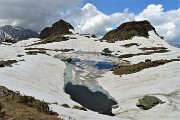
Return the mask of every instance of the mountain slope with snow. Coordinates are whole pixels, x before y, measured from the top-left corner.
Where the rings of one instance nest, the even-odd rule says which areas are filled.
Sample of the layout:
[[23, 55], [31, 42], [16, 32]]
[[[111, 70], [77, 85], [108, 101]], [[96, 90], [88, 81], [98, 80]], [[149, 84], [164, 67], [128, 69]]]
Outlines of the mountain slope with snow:
[[12, 39], [12, 37], [8, 34], [5, 32], [1, 30], [0, 31], [0, 41], [4, 41], [6, 39]]
[[25, 29], [20, 27], [13, 27], [9, 25], [5, 25], [5, 26], [0, 27], [0, 40], [2, 41], [6, 39], [19, 40], [21, 40], [31, 38], [38, 38], [39, 34], [36, 32], [29, 29]]
[[[38, 42], [41, 40], [35, 38], [30, 40], [23, 40], [11, 45], [0, 45], [0, 60], [6, 61], [7, 60], [17, 60], [18, 62], [9, 67], [0, 68], [0, 85], [5, 86], [11, 90], [18, 91], [22, 94], [33, 96], [38, 99], [43, 100], [50, 103], [50, 107], [60, 115], [58, 116], [65, 119], [90, 120], [98, 119], [99, 120], [132, 120], [130, 119], [139, 120], [160, 119], [167, 120], [171, 119], [175, 120], [180, 119], [179, 110], [180, 112], [180, 80], [179, 82], [180, 74], [180, 61], [175, 61], [158, 66], [144, 69], [141, 71], [135, 73], [120, 75], [114, 75], [112, 71], [108, 70], [102, 70], [94, 67], [94, 63], [106, 61], [111, 61], [119, 65], [131, 65], [143, 62], [148, 59], [153, 61], [160, 60], [180, 59], [180, 49], [171, 46], [163, 40], [153, 31], [148, 31], [149, 37], [147, 38], [134, 36], [131, 40], [117, 41], [114, 43], [109, 43], [104, 40], [97, 40], [97, 38], [88, 37], [85, 35], [80, 35], [71, 29], [73, 34], [63, 36], [69, 38], [65, 41], [48, 43], [44, 44]], [[70, 95], [66, 94], [64, 90], [67, 72], [69, 72], [71, 81], [74, 84], [86, 86], [93, 91], [100, 91], [105, 93], [117, 101], [117, 106], [111, 110], [116, 116], [111, 116], [100, 114], [91, 110], [85, 111], [74, 109], [71, 108], [75, 105], [81, 106], [80, 104], [72, 100]], [[160, 104], [149, 110], [143, 110], [136, 106], [139, 99], [146, 95], [154, 95], [166, 103]], [[62, 61], [62, 58], [76, 58], [77, 61], [71, 65], [71, 69], [67, 69], [67, 63]], [[141, 54], [147, 52], [154, 51], [149, 48], [166, 48], [167, 51], [163, 52], [148, 54]], [[100, 54], [106, 48], [112, 51], [111, 56], [105, 56]], [[25, 53], [29, 51], [42, 51], [34, 55], [29, 55]], [[134, 56], [123, 58], [118, 57], [126, 54], [133, 54]], [[63, 107], [62, 104], [66, 104], [70, 106], [70, 108]], [[47, 52], [44, 54], [39, 54], [43, 51]], [[25, 55], [19, 58], [18, 55]], [[65, 49], [67, 50], [71, 49], [70, 51], [66, 52]], [[143, 50], [142, 48], [147, 49], [149, 50]], [[92, 67], [89, 63], [93, 64]], [[83, 91], [79, 91], [80, 94]], [[137, 43], [135, 44], [131, 45], [133, 43]], [[33, 44], [38, 43], [40, 44]]]

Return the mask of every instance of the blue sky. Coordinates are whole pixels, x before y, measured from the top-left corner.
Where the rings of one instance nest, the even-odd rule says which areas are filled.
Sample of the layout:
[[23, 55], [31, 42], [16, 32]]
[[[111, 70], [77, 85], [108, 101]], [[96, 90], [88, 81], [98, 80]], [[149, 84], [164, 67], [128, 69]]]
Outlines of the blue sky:
[[141, 12], [150, 4], [162, 4], [164, 9], [164, 11], [172, 10], [180, 8], [180, 0], [83, 0], [83, 5], [87, 4], [85, 3], [90, 3], [94, 5], [99, 10], [104, 13], [109, 15], [110, 14], [117, 12], [122, 12], [125, 8], [129, 8], [129, 12], [133, 12], [133, 13], [137, 14]]

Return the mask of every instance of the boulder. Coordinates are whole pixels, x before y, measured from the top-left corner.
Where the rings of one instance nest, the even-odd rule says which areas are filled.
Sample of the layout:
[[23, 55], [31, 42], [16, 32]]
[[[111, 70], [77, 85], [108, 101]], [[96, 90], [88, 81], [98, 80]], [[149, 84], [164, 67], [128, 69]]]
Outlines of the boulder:
[[146, 96], [138, 100], [139, 104], [138, 102], [137, 106], [145, 110], [148, 110], [155, 106], [159, 104], [162, 104], [163, 102], [161, 100], [154, 96]]

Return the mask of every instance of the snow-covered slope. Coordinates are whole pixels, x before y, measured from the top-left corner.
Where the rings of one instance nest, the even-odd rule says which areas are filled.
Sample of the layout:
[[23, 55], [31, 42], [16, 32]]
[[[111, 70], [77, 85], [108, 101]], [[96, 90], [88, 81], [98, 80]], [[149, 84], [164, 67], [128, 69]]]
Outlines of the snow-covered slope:
[[[66, 35], [70, 37], [70, 39], [66, 41], [49, 43], [30, 46], [32, 48], [41, 48], [52, 49], [50, 50], [44, 50], [50, 55], [43, 54], [31, 55], [27, 55], [25, 49], [30, 47], [25, 47], [33, 43], [37, 43], [40, 39], [32, 39], [28, 41], [19, 41], [18, 43], [11, 45], [0, 45], [0, 60], [18, 60], [19, 62], [10, 67], [0, 68], [0, 85], [6, 86], [6, 87], [15, 91], [18, 91], [22, 94], [34, 96], [34, 97], [51, 103], [50, 105], [52, 109], [59, 113], [59, 116], [67, 120], [70, 118], [78, 120], [119, 120], [123, 119], [128, 120], [134, 119], [137, 120], [160, 119], [167, 120], [171, 119], [176, 120], [180, 119], [180, 80], [179, 82], [180, 74], [180, 62], [178, 61], [169, 63], [156, 67], [145, 69], [139, 72], [127, 75], [118, 76], [113, 74], [112, 71], [106, 71], [99, 74], [100, 76], [94, 80], [117, 101], [119, 107], [117, 109], [113, 109], [114, 117], [100, 114], [89, 110], [87, 111], [82, 111], [74, 109], [61, 107], [63, 106], [59, 106], [65, 103], [72, 107], [79, 104], [71, 100], [70, 96], [64, 92], [64, 75], [66, 67], [64, 62], [54, 57], [63, 55], [74, 58], [74, 57], [89, 60], [101, 60], [103, 56], [95, 55], [93, 54], [101, 52], [104, 48], [108, 48], [113, 51], [114, 57], [104, 57], [107, 59], [118, 62], [129, 61], [132, 65], [146, 60], [147, 59], [155, 60], [166, 59], [178, 59], [180, 55], [180, 49], [171, 46], [155, 34], [154, 31], [149, 31], [149, 38], [137, 37], [132, 38], [132, 40], [120, 41], [113, 43], [109, 43], [100, 41], [95, 38], [88, 38], [82, 35], [75, 33], [72, 35]], [[154, 95], [166, 102], [162, 105], [158, 105], [147, 111], [136, 107], [137, 100], [145, 95]], [[114, 56], [126, 54], [136, 54], [146, 52], [138, 48], [142, 48], [145, 47], [166, 47], [170, 52], [161, 53], [157, 53], [149, 55], [138, 55], [133, 57], [120, 59]], [[92, 70], [88, 70], [79, 75], [84, 79], [81, 80], [86, 80], [87, 75]], [[68, 49], [73, 49], [76, 50], [65, 53], [60, 51], [51, 51], [57, 49], [55, 50]], [[137, 42], [139, 46], [124, 47], [123, 45]], [[77, 51], [87, 52], [87, 54], [83, 54]], [[17, 57], [17, 55], [25, 55], [21, 57]], [[72, 71], [74, 76], [76, 71]], [[56, 102], [58, 104], [52, 104]]]

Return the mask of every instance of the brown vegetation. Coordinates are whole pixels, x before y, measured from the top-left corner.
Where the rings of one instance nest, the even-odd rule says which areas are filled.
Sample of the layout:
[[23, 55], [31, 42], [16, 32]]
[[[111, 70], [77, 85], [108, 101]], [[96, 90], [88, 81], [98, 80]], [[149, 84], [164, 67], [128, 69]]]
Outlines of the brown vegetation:
[[40, 42], [35, 43], [31, 45], [28, 46], [36, 45], [43, 44], [44, 44], [56, 42], [60, 42], [69, 40], [69, 38], [67, 37], [62, 36], [64, 35], [57, 35], [59, 34], [55, 35], [54, 34], [52, 35], [51, 35], [44, 39], [39, 41]]
[[143, 47], [145, 48], [140, 48], [138, 49], [145, 50], [166, 50], [168, 48], [162, 47], [153, 47], [147, 48], [149, 47]]
[[33, 50], [46, 51], [51, 51], [60, 52], [58, 51], [65, 52], [74, 51], [74, 49], [54, 49], [53, 51], [53, 49], [39, 48], [25, 48], [25, 50]]
[[149, 51], [143, 53], [131, 54], [127, 54], [121, 55], [117, 58], [129, 58], [134, 56], [143, 55], [149, 55], [157, 53], [164, 53], [169, 52], [169, 50], [163, 49], [157, 49], [159, 50]]
[[9, 119], [10, 118], [14, 118], [18, 120], [27, 120], [31, 118], [31, 119], [40, 120], [60, 120], [57, 116], [58, 114], [50, 110], [48, 103], [40, 101], [41, 100], [36, 100], [35, 98], [28, 96], [22, 96], [19, 94], [9, 90], [4, 87], [1, 86], [0, 89], [0, 119], [5, 120]]
[[163, 65], [170, 62], [176, 61], [180, 61], [179, 59], [173, 59], [169, 60], [155, 60], [157, 61], [146, 60], [146, 62], [141, 62], [136, 64], [124, 66], [118, 66], [113, 69], [113, 73], [117, 75], [130, 74], [138, 72], [144, 69], [150, 68], [152, 67], [156, 67], [160, 65]]
[[137, 43], [132, 43], [128, 44], [122, 45], [127, 48], [128, 47], [135, 46], [139, 46], [139, 44]]
[[37, 55], [38, 53], [41, 54], [46, 54], [46, 51], [40, 50], [38, 51], [30, 51], [26, 52], [26, 54], [31, 55]]
[[10, 66], [15, 63], [17, 63], [17, 61], [15, 60], [8, 60], [6, 61], [0, 61], [0, 67], [3, 67]]

